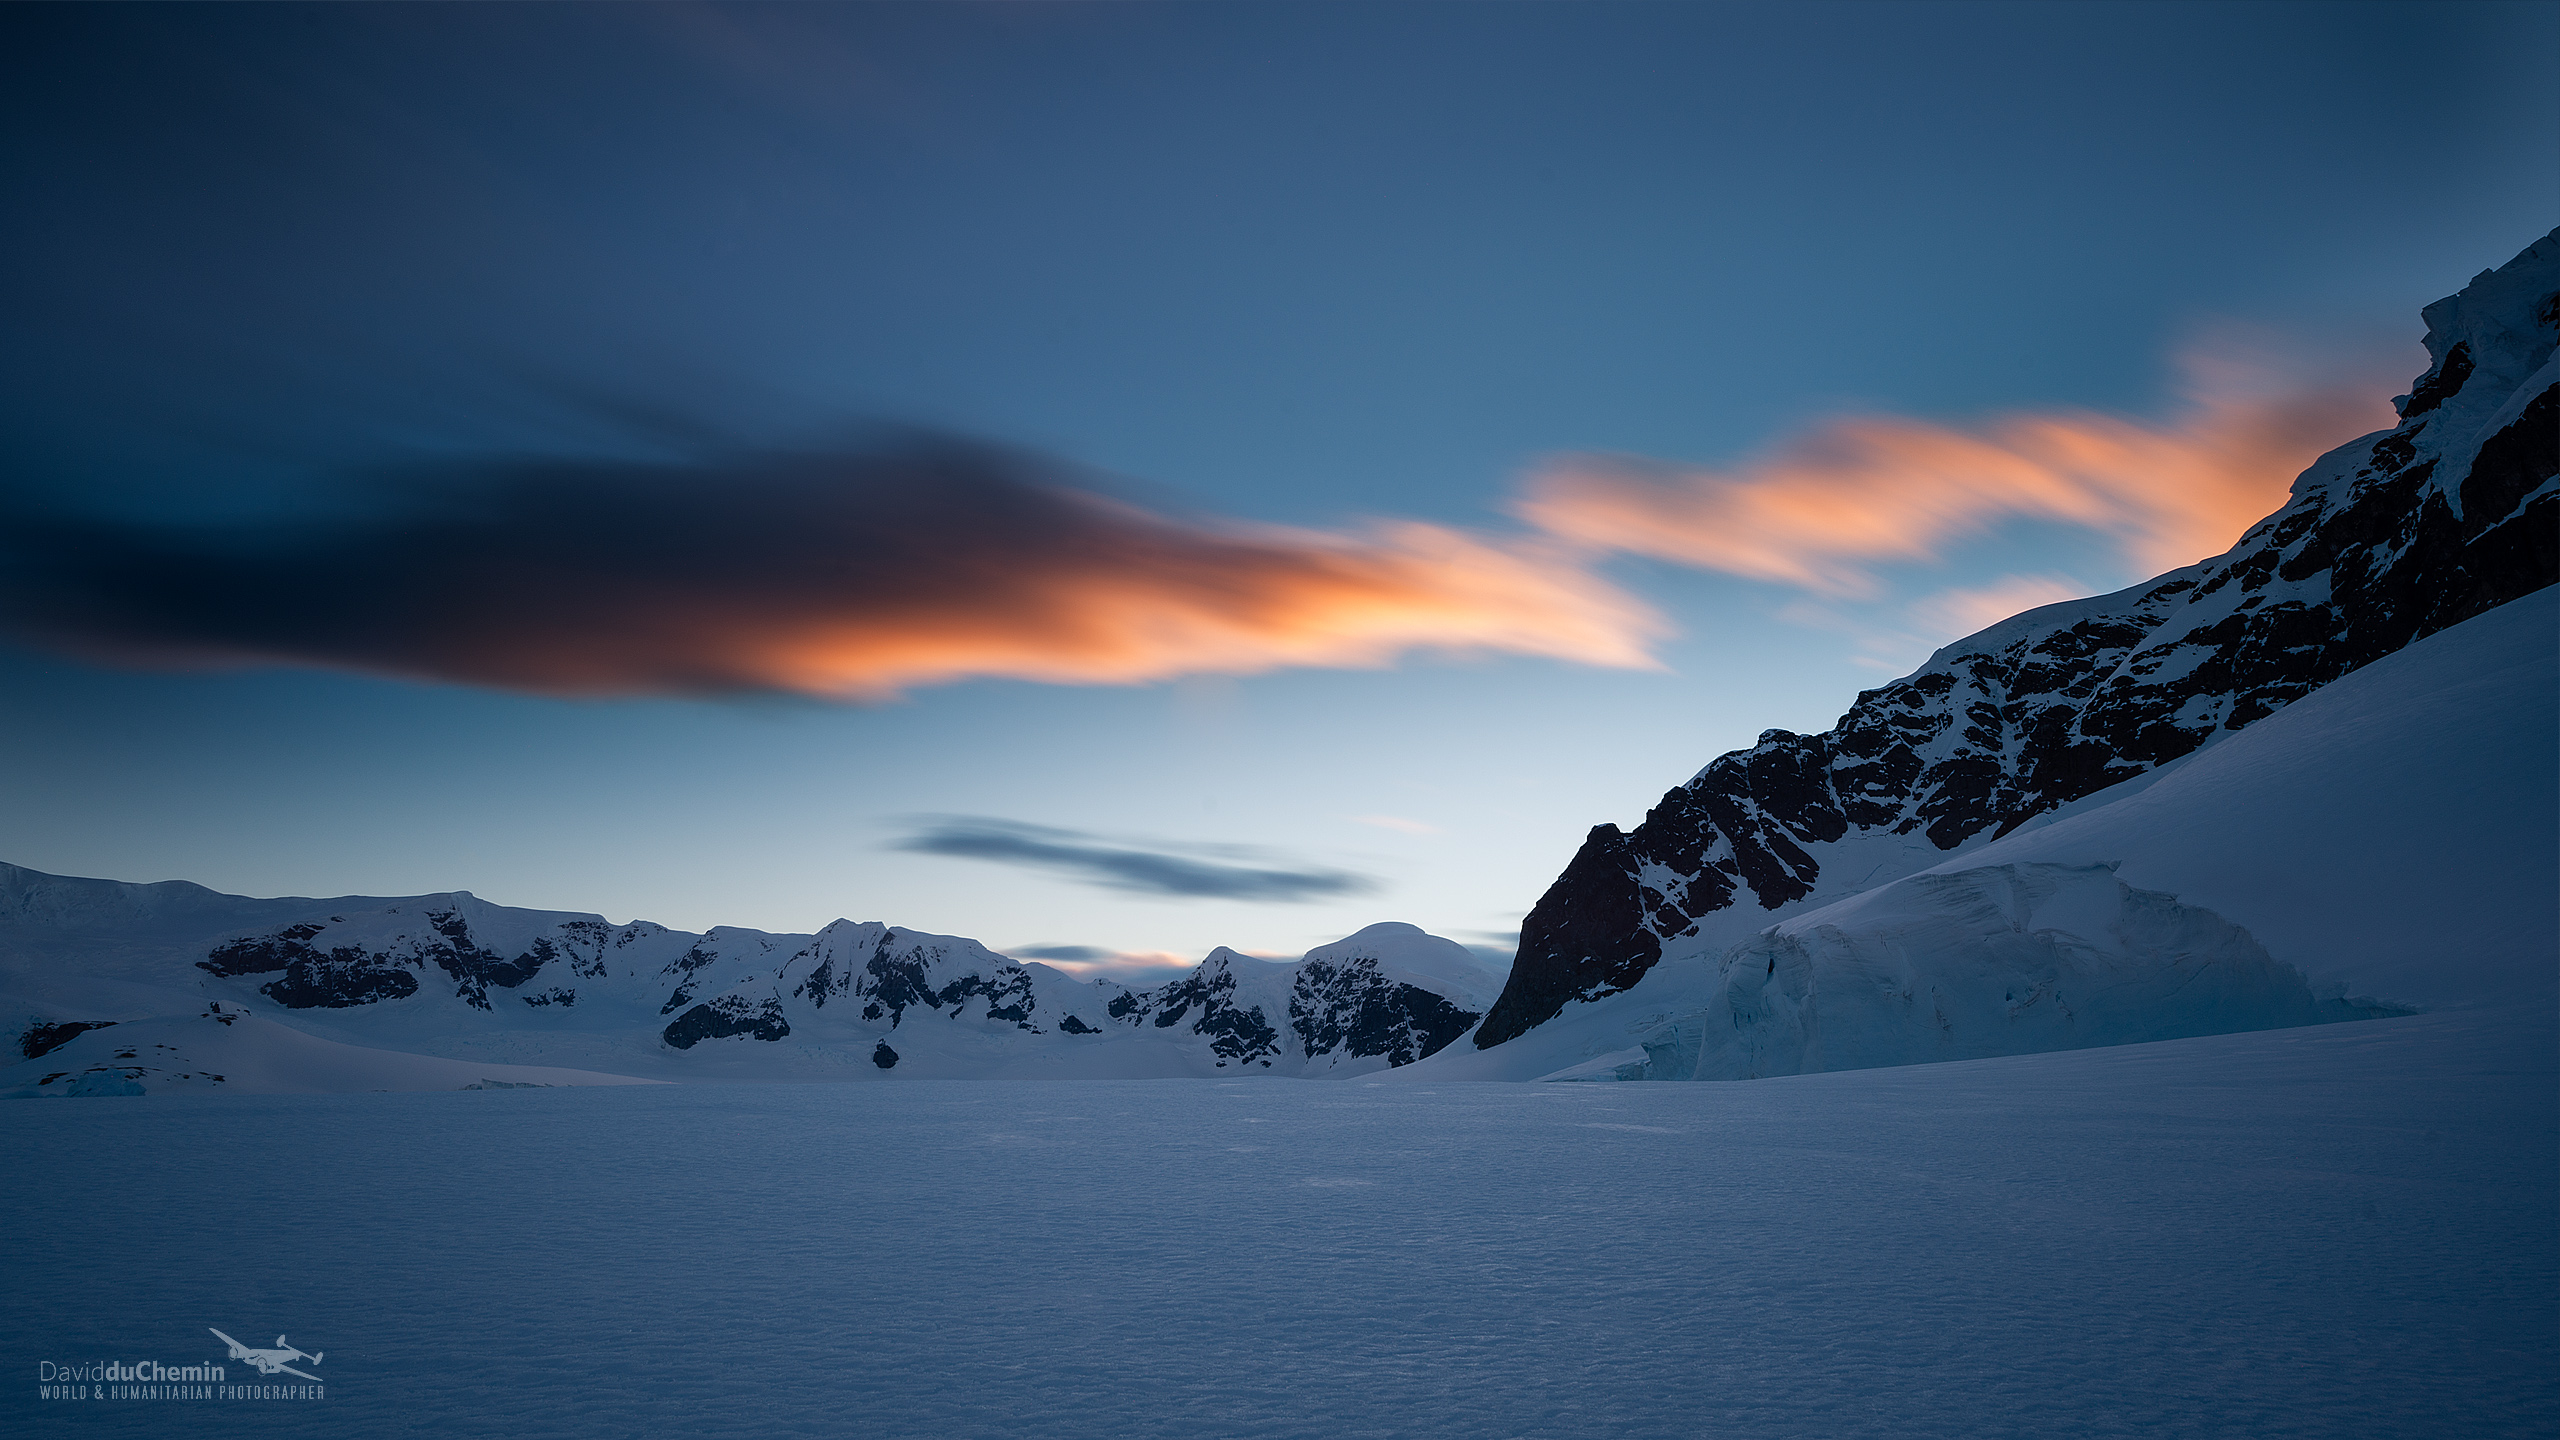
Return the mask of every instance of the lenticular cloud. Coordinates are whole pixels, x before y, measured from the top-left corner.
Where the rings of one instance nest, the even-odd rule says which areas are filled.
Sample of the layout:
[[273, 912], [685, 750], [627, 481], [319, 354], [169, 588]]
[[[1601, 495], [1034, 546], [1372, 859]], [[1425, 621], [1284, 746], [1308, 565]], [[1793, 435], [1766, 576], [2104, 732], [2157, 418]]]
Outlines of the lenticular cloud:
[[1642, 668], [1663, 625], [1653, 611], [1531, 539], [1497, 540], [1420, 522], [1382, 523], [1351, 533], [1170, 518], [1060, 482], [1030, 458], [946, 441], [881, 453], [763, 455], [692, 465], [552, 462], [489, 465], [387, 485], [368, 511], [284, 525], [206, 527], [24, 511], [0, 530], [0, 600], [19, 631], [90, 653], [158, 664], [297, 663], [561, 695], [792, 693], [860, 700], [972, 677], [1125, 684], [1199, 672], [1245, 674], [1289, 666], [1383, 666], [1414, 650], [1502, 652]]
[[1751, 463], [1719, 469], [1608, 455], [1562, 456], [1533, 475], [1513, 507], [1524, 519], [1559, 538], [1600, 551], [1638, 554], [1837, 596], [1863, 598], [1879, 591], [1878, 565], [1936, 560], [1957, 541], [2012, 518], [2062, 522], [2109, 535], [2138, 574], [2158, 573], [2218, 553], [2283, 500], [2290, 481], [2339, 438], [2392, 423], [2367, 386], [2274, 384], [2248, 357], [2208, 352], [2186, 357], [2188, 409], [2160, 426], [2078, 411], [2016, 415], [1968, 430], [1897, 417], [1854, 417], [1829, 422]]
[[1886, 565], [1936, 561], [1963, 539], [2013, 517], [2080, 525], [2113, 538], [2129, 563], [2150, 574], [2218, 551], [2280, 500], [2287, 484], [2330, 440], [2382, 419], [2362, 389], [2271, 385], [2244, 360], [2189, 356], [2189, 410], [2160, 426], [2081, 412], [2018, 415], [1967, 430], [1889, 416], [1831, 421], [1759, 460], [1723, 470], [1612, 456], [1564, 457], [1533, 476], [1512, 508], [1536, 530], [1499, 536], [1409, 520], [1327, 531], [1167, 515], [1104, 496], [1040, 458], [944, 438], [850, 451], [747, 454], [684, 462], [484, 461], [373, 484], [301, 519], [213, 526], [51, 510], [0, 493], [0, 627], [93, 656], [151, 665], [299, 664], [558, 695], [708, 695], [777, 692], [862, 701], [976, 677], [1107, 685], [1298, 667], [1384, 667], [1419, 651], [1501, 653], [1648, 669], [1665, 621], [1592, 569], [1609, 553], [1645, 555], [1839, 598], [1876, 597]]

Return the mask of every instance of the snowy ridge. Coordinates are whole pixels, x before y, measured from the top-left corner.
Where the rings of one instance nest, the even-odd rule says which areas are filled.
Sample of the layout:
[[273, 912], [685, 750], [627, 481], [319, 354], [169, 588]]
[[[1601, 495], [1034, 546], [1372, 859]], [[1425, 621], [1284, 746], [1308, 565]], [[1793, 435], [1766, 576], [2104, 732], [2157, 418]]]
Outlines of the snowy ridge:
[[2560, 994], [2560, 804], [2560, 586], [2482, 614], [2336, 681], [2260, 723], [2077, 806], [1915, 873], [1794, 914], [1731, 945], [1669, 954], [1629, 988], [1584, 1002], [1502, 1046], [1454, 1046], [1398, 1075], [1436, 1079], [1727, 1079], [2004, 1055], [2308, 1024], [2423, 1009], [2552, 1015]]
[[1782, 923], [1713, 959], [1698, 1004], [1658, 1025], [1633, 1049], [1557, 1073], [1555, 1079], [1725, 1080], [2043, 1052], [2409, 1014], [2375, 1001], [2316, 995], [2297, 968], [2274, 959], [2246, 930], [2164, 893], [2125, 886], [2111, 867], [2028, 863], [1925, 873]]
[[1769, 730], [1754, 748], [1720, 757], [1664, 798], [1632, 833], [1599, 825], [1527, 919], [1512, 977], [1475, 1037], [1479, 1048], [1510, 1042], [1573, 1006], [1627, 990], [1665, 959], [1719, 952], [1782, 919], [1945, 861], [2190, 755], [2413, 643], [2560, 580], [2560, 361], [2560, 231], [2425, 312], [2432, 367], [2400, 401], [2401, 425], [2330, 451], [2297, 481], [2288, 502], [2221, 556], [2117, 593], [2033, 609], [1942, 649], [1909, 677], [1862, 695], [1833, 731], [1811, 737]]
[[[660, 1078], [962, 1078], [1014, 1074], [1125, 1079], [1215, 1073], [1352, 1074], [1413, 1063], [1467, 1032], [1499, 985], [1464, 948], [1406, 925], [1383, 923], [1285, 964], [1217, 950], [1186, 976], [1146, 990], [1075, 979], [1045, 965], [1018, 963], [968, 939], [840, 919], [811, 936], [721, 927], [699, 934], [581, 914], [496, 906], [463, 891], [413, 897], [253, 900], [178, 882], [144, 885], [62, 877], [0, 864], [0, 999], [20, 1051], [0, 1090], [53, 1093], [215, 1088], [440, 1088], [471, 1064], [511, 1083], [596, 1083], [636, 1075]], [[591, 1080], [510, 1078], [524, 1066], [573, 1069]], [[254, 1051], [303, 1054], [305, 1062], [259, 1061]]]

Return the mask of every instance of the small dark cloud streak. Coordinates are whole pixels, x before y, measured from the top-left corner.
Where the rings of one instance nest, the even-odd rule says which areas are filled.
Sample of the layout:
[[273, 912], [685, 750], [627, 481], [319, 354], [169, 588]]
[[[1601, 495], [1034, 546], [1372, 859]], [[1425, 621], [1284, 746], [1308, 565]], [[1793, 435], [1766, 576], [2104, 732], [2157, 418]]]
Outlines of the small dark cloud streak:
[[[1374, 892], [1379, 886], [1373, 878], [1349, 872], [1313, 868], [1281, 869], [1206, 862], [1158, 850], [1133, 848], [1081, 832], [986, 817], [928, 817], [917, 831], [892, 843], [892, 848], [908, 852], [988, 861], [1056, 871], [1104, 889], [1179, 898], [1209, 898], [1284, 903]], [[1058, 955], [1044, 958], [1077, 959], [1088, 957]]]
[[1089, 962], [1107, 960], [1118, 953], [1101, 947], [1085, 945], [1064, 944], [1018, 947], [1008, 952], [1015, 958], [1048, 961]]

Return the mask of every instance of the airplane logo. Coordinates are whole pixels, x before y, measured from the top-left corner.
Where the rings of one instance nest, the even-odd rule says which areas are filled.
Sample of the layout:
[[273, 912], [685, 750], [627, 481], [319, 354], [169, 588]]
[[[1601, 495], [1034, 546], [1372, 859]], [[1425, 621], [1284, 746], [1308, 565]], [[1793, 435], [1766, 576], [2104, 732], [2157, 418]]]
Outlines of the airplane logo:
[[286, 1361], [303, 1360], [317, 1365], [324, 1357], [319, 1353], [306, 1353], [288, 1345], [284, 1335], [277, 1336], [275, 1348], [251, 1348], [220, 1330], [207, 1328], [229, 1346], [229, 1359], [246, 1361], [263, 1375], [288, 1374], [315, 1381], [321, 1378], [292, 1368]]

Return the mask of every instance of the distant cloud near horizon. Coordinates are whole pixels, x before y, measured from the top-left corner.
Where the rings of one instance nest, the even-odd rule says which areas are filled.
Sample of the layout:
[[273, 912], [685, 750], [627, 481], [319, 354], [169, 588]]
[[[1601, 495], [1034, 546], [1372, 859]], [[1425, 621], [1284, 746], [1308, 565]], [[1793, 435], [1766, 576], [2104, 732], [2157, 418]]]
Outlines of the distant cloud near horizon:
[[1163, 951], [1127, 951], [1087, 945], [1063, 944], [1016, 947], [1002, 952], [1019, 961], [1035, 961], [1083, 980], [1106, 979], [1140, 987], [1160, 983], [1195, 967], [1202, 958]]
[[2081, 411], [2015, 414], [1968, 429], [1884, 415], [1829, 420], [1748, 463], [1719, 468], [1610, 455], [1559, 456], [1532, 475], [1513, 507], [1523, 519], [1560, 538], [1606, 552], [1636, 554], [1854, 600], [1879, 593], [1881, 564], [1937, 561], [1952, 543], [2014, 518], [2060, 522], [2109, 535], [2138, 579], [2218, 554], [2283, 501], [2291, 481], [2323, 452], [2393, 422], [2384, 381], [2366, 375], [2322, 383], [2290, 380], [2262, 357], [2225, 343], [2184, 355], [2186, 410], [2165, 425]]
[[1087, 945], [1064, 944], [1017, 947], [1009, 952], [1014, 959], [1034, 959], [1049, 962], [1086, 963], [1105, 959], [1116, 953], [1105, 948]]
[[[1380, 886], [1371, 876], [1314, 867], [1278, 868], [1190, 858], [1164, 847], [1141, 847], [1073, 830], [981, 816], [920, 816], [915, 831], [891, 843], [891, 848], [907, 852], [990, 861], [1055, 871], [1099, 888], [1176, 898], [1205, 898], [1286, 903], [1375, 892]], [[1261, 853], [1232, 847], [1198, 847], [1233, 858]]]
[[1530, 536], [1499, 540], [1422, 522], [1382, 521], [1353, 533], [1170, 517], [1076, 487], [1064, 465], [968, 442], [937, 439], [863, 451], [750, 454], [685, 463], [489, 460], [357, 487], [330, 514], [225, 526], [70, 512], [0, 494], [0, 620], [22, 635], [99, 658], [174, 668], [298, 664], [562, 696], [709, 696], [763, 692], [870, 701], [976, 676], [1078, 684], [1137, 683], [1196, 673], [1252, 674], [1290, 666], [1382, 667], [1415, 650], [1525, 654], [1628, 669], [1654, 666], [1648, 646], [1668, 629], [1654, 611]]

